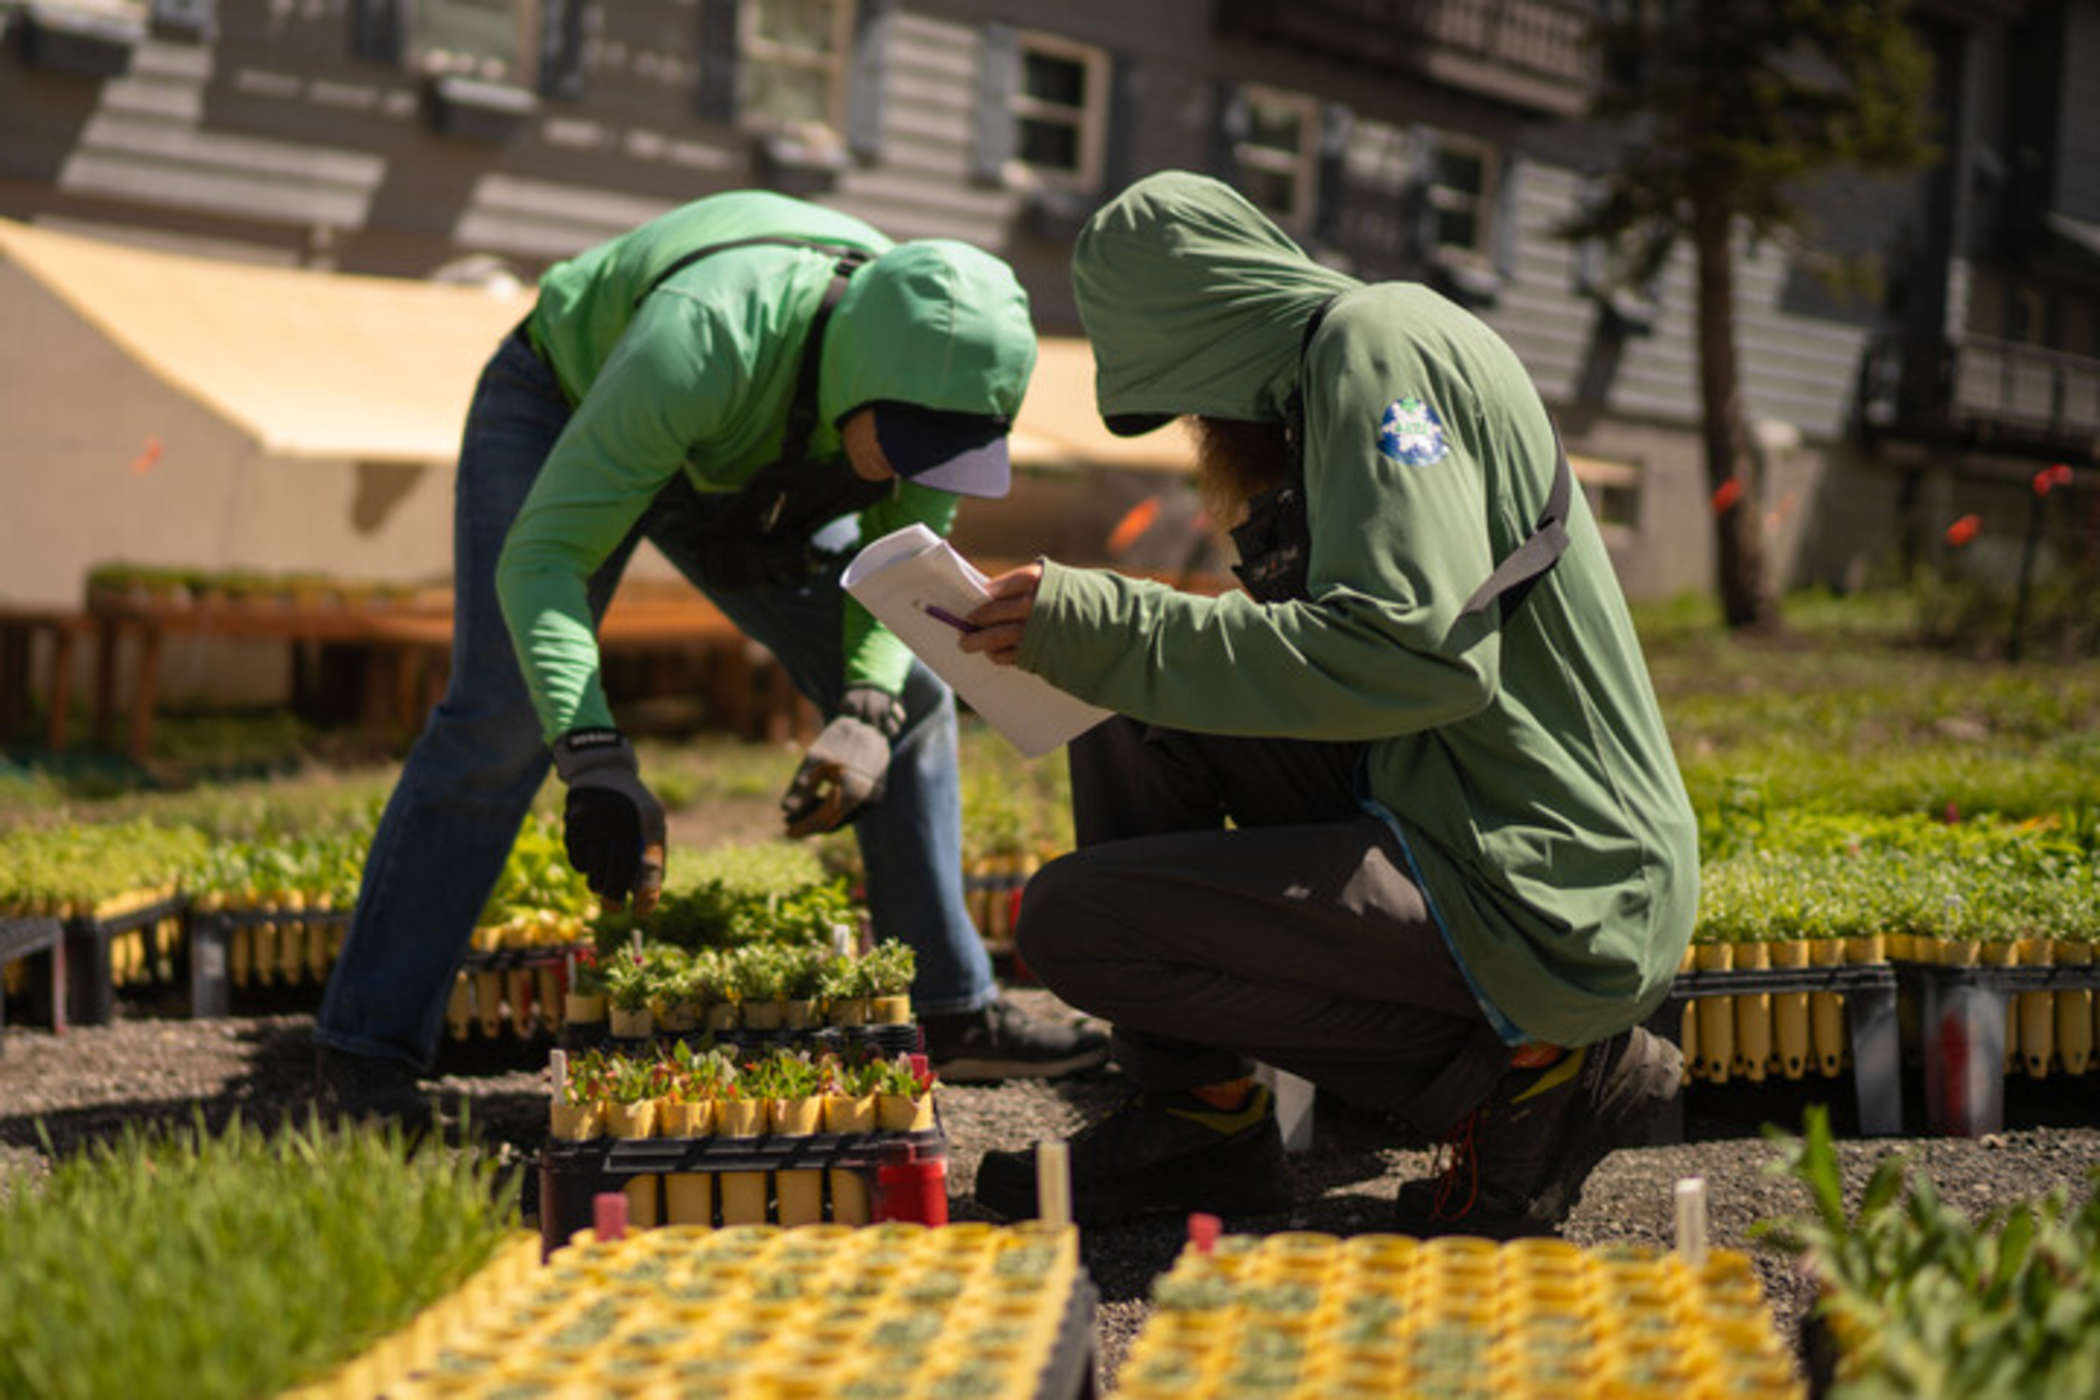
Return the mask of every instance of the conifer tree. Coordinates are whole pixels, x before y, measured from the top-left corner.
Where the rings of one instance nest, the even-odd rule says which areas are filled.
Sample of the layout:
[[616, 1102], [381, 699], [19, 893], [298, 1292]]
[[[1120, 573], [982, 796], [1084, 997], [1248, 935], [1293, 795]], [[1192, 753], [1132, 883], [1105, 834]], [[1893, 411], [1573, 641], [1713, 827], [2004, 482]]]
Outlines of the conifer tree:
[[1932, 157], [1926, 122], [1931, 59], [1906, 20], [1907, 0], [1609, 0], [1594, 33], [1605, 75], [1592, 115], [1618, 123], [1623, 140], [1597, 201], [1561, 230], [1570, 239], [1598, 238], [1635, 252], [1625, 263], [1629, 281], [1651, 277], [1678, 239], [1688, 240], [1695, 254], [1702, 433], [1717, 530], [1717, 586], [1729, 627], [1776, 630], [1781, 619], [1763, 539], [1761, 497], [1741, 394], [1734, 316], [1734, 239], [1786, 238], [1805, 226], [1800, 196], [1810, 181], [1847, 169], [1886, 172], [1910, 168]]

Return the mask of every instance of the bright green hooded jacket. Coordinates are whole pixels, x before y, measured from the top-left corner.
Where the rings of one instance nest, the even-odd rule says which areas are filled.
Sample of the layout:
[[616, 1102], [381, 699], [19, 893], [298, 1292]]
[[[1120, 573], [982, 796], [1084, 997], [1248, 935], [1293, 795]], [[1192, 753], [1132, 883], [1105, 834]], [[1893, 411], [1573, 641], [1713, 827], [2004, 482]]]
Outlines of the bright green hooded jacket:
[[[684, 254], [714, 244], [763, 235], [799, 237], [878, 254], [854, 274], [827, 327], [821, 362], [818, 415], [808, 454], [849, 473], [836, 424], [871, 401], [901, 401], [941, 410], [1013, 418], [1022, 399], [1037, 349], [1025, 295], [1005, 263], [968, 245], [938, 239], [894, 244], [859, 219], [777, 194], [752, 190], [697, 200], [549, 269], [527, 331], [574, 407], [508, 535], [496, 572], [500, 602], [546, 739], [580, 728], [611, 725], [586, 593], [587, 579], [628, 534], [656, 494], [682, 470], [698, 492], [734, 492], [779, 455], [808, 330], [837, 262], [826, 252], [764, 245], [715, 253], [680, 270], [643, 298], [652, 281]], [[848, 597], [842, 626], [846, 684], [899, 692], [912, 659], [907, 648]], [[900, 480], [890, 494], [860, 513], [861, 538], [871, 539], [917, 521], [944, 535], [955, 517], [956, 496]]]
[[1491, 1020], [1508, 1040], [1587, 1044], [1638, 1022], [1663, 999], [1693, 927], [1697, 886], [1695, 824], [1616, 578], [1580, 492], [1574, 494], [1567, 551], [1510, 616], [1501, 602], [1463, 619], [1460, 608], [1543, 513], [1556, 461], [1553, 428], [1529, 377], [1507, 346], [1476, 318], [1419, 284], [1361, 282], [1317, 265], [1242, 197], [1212, 179], [1172, 171], [1136, 183], [1092, 218], [1074, 250], [1077, 302], [1096, 356], [1103, 418], [1191, 414], [1277, 422], [1300, 378], [1302, 334], [1315, 309], [1334, 299], [1304, 358], [1305, 476], [1311, 539], [1309, 600], [1264, 604], [1241, 592], [1210, 599], [1106, 572], [1047, 564], [1018, 662], [1080, 697], [1150, 723], [1203, 732], [1366, 743], [1363, 801], [1401, 837], [1452, 950]]

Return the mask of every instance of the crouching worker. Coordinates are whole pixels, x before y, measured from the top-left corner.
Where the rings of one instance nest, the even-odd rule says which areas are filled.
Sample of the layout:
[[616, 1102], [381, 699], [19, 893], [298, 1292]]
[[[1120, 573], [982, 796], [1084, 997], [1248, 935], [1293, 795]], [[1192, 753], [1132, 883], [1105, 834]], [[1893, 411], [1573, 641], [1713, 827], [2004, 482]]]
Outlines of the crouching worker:
[[1003, 496], [1010, 480], [1005, 440], [1037, 351], [1024, 293], [1003, 261], [945, 239], [894, 244], [857, 218], [767, 192], [719, 194], [681, 207], [549, 270], [533, 311], [488, 362], [468, 414], [456, 488], [453, 662], [448, 690], [411, 752], [373, 840], [350, 932], [317, 1017], [318, 1073], [327, 1100], [343, 1113], [428, 1120], [415, 1079], [434, 1056], [452, 976], [527, 810], [551, 766], [564, 785], [566, 853], [604, 903], [648, 912], [663, 881], [665, 818], [608, 706], [595, 631], [631, 553], [646, 537], [747, 636], [765, 645], [828, 720], [782, 801], [787, 834], [805, 835], [852, 823], [864, 859], [874, 932], [912, 945], [919, 968], [913, 994], [936, 1068], [951, 1079], [1056, 1073], [1104, 1061], [1107, 1039], [1096, 1031], [1030, 1019], [997, 995], [985, 949], [963, 902], [955, 703], [947, 687], [838, 586], [853, 544], [917, 521], [945, 534], [961, 496]]
[[[961, 642], [1119, 713], [1070, 748], [1078, 850], [1043, 868], [1029, 884], [1016, 932], [1026, 962], [1067, 1002], [1113, 1022], [1118, 1060], [1140, 1092], [1069, 1144], [1077, 1218], [1098, 1224], [1157, 1209], [1253, 1213], [1287, 1205], [1287, 1177], [1268, 1092], [1249, 1078], [1250, 1060], [1270, 1063], [1453, 1143], [1452, 1171], [1402, 1188], [1397, 1229], [1504, 1237], [1556, 1230], [1601, 1157], [1638, 1137], [1678, 1091], [1680, 1054], [1637, 1024], [1663, 999], [1692, 929], [1696, 899], [1695, 825], [1619, 587], [1541, 400], [1514, 354], [1479, 320], [1419, 284], [1364, 284], [1317, 265], [1247, 201], [1215, 180], [1171, 171], [1137, 183], [1091, 218], [1074, 251], [1078, 304], [1097, 359], [1099, 410], [1124, 435], [1192, 419], [1203, 483], [1236, 535], [1246, 591], [1213, 598], [1046, 560], [1002, 576]], [[991, 1153], [978, 1172], [977, 1199], [1008, 1217], [1035, 1210], [1031, 1154]]]

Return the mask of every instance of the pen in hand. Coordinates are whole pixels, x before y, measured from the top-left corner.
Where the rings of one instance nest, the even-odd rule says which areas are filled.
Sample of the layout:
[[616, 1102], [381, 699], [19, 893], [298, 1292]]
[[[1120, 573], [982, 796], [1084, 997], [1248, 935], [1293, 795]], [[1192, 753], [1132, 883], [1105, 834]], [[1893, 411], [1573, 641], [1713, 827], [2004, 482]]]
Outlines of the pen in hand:
[[928, 615], [952, 627], [960, 633], [967, 635], [981, 630], [978, 626], [938, 605], [931, 603], [922, 603], [922, 610]]

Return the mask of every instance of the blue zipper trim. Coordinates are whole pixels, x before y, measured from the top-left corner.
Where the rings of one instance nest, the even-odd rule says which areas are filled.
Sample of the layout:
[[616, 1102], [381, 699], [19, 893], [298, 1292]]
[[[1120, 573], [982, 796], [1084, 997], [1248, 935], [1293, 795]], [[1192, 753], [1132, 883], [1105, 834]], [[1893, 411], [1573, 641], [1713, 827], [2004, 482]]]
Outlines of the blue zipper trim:
[[1410, 876], [1420, 890], [1445, 946], [1490, 1026], [1507, 1045], [1518, 1046], [1533, 1043], [1536, 1038], [1523, 1031], [1490, 999], [1478, 984], [1453, 941], [1446, 921], [1430, 887], [1424, 878], [1406, 832], [1389, 809], [1362, 789], [1360, 768], [1358, 802], [1365, 811], [1381, 820], [1396, 837], [1408, 862]]

